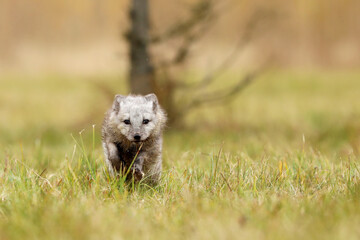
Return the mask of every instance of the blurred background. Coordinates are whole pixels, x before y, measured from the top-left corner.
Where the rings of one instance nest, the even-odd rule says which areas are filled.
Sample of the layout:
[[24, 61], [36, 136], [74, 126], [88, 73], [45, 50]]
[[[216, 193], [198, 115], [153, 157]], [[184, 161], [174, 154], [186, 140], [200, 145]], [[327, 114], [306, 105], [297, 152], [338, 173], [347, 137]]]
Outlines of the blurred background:
[[[185, 0], [178, 1], [150, 0], [149, 5], [148, 31], [146, 36], [146, 60], [151, 78], [150, 90], [156, 92], [170, 117], [167, 138], [182, 138], [189, 144], [204, 138], [214, 142], [228, 140], [235, 142], [234, 149], [245, 147], [249, 150], [263, 147], [270, 142], [276, 146], [301, 145], [306, 137], [313, 147], [343, 152], [358, 151], [360, 143], [360, 105], [359, 101], [360, 91], [360, 2], [355, 0], [311, 1], [260, 0], [250, 1], [225, 0], [221, 1]], [[133, 24], [129, 14], [133, 2], [122, 0], [48, 0], [0, 0], [0, 142], [3, 147], [13, 143], [32, 144], [38, 139], [52, 146], [68, 141], [69, 133], [91, 128], [95, 123], [99, 132], [103, 114], [110, 105], [114, 94], [134, 92], [131, 83], [134, 72], [134, 59], [130, 59]], [[193, 136], [194, 131], [198, 133], [198, 139]]]
[[[128, 16], [130, 1], [120, 0], [106, 0], [52, 1], [38, 0], [29, 2], [22, 0], [1, 0], [0, 17], [0, 36], [1, 72], [32, 73], [52, 72], [76, 74], [124, 73], [127, 67], [127, 44], [120, 36], [130, 27]], [[271, 52], [279, 67], [288, 68], [314, 68], [318, 67], [339, 68], [357, 67], [360, 62], [360, 29], [359, 2], [355, 0], [313, 1], [297, 1], [289, 2], [284, 0], [268, 1], [263, 0], [247, 1], [224, 0], [216, 4], [216, 20], [212, 22], [211, 30], [202, 36], [201, 43], [197, 44], [196, 56], [192, 63], [203, 66], [226, 54], [234, 45], [252, 14], [260, 9], [271, 12], [274, 16], [266, 18], [255, 38], [246, 48], [241, 64], [246, 65], [257, 63], [265, 53]], [[150, 28], [152, 32], [163, 32], [175, 23], [187, 18], [190, 7], [201, 1], [187, 0], [172, 2], [161, 0], [152, 0], [150, 4]]]

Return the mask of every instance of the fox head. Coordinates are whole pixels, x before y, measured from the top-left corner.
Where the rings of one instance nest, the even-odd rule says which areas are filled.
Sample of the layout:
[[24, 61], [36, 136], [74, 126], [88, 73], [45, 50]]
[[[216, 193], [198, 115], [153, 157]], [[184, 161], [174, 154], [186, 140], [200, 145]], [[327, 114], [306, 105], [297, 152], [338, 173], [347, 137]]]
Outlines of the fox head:
[[135, 142], [141, 142], [146, 141], [149, 137], [160, 133], [162, 127], [165, 123], [165, 115], [159, 105], [158, 100], [155, 94], [149, 94], [145, 96], [136, 96], [132, 95], [126, 96], [120, 95], [116, 95], [112, 106], [112, 108], [109, 119], [111, 124], [113, 125], [113, 129], [120, 132], [128, 141]]

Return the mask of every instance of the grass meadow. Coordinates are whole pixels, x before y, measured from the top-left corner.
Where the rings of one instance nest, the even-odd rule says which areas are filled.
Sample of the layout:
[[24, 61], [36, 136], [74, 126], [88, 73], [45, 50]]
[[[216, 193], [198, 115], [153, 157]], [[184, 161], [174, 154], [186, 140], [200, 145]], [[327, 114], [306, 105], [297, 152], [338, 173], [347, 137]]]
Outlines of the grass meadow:
[[109, 100], [90, 82], [99, 81], [124, 93], [125, 86], [116, 84], [122, 80], [115, 76], [102, 76], [90, 81], [83, 77], [51, 75], [33, 76], [1, 76], [0, 84], [0, 239], [282, 239], [360, 239], [360, 72], [352, 71], [337, 72], [315, 71], [306, 72], [288, 71], [270, 71], [262, 76], [233, 101], [204, 107], [192, 112], [186, 119], [186, 128], [180, 129], [167, 128], [164, 135], [163, 172], [161, 183], [155, 187], [143, 185], [126, 184], [120, 179], [109, 179], [105, 168], [100, 137], [102, 114], [110, 105]]

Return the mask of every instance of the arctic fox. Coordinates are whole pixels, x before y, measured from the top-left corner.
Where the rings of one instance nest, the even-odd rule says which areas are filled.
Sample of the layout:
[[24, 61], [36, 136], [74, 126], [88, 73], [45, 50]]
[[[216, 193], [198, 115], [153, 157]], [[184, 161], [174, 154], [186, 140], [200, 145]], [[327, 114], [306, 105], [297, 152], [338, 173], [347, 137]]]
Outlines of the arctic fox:
[[155, 94], [149, 94], [145, 96], [128, 95], [128, 96], [116, 95], [111, 109], [106, 113], [102, 129], [102, 143], [105, 155], [105, 159], [109, 172], [113, 176], [118, 172], [125, 172], [129, 171], [129, 177], [133, 176], [136, 181], [144, 180], [152, 183], [156, 183], [160, 180], [162, 165], [162, 132], [166, 122], [166, 116], [164, 111], [160, 106]]

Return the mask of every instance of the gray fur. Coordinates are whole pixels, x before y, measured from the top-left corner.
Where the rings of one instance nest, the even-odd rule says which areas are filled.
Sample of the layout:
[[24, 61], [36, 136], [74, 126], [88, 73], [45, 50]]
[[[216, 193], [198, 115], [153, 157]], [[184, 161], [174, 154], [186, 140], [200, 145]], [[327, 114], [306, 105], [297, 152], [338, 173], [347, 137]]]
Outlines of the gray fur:
[[[135, 180], [140, 180], [144, 177], [148, 182], [157, 183], [161, 175], [162, 163], [162, 132], [166, 122], [166, 116], [159, 104], [155, 94], [149, 94], [145, 96], [128, 95], [128, 96], [116, 95], [111, 109], [106, 113], [102, 129], [102, 140], [105, 156], [105, 160], [111, 175], [115, 175], [119, 171], [127, 171], [133, 160], [141, 144], [143, 145], [130, 171], [133, 173]], [[134, 136], [137, 135], [140, 137], [140, 141], [135, 141]], [[130, 124], [125, 124], [123, 120], [130, 120]], [[150, 121], [146, 124], [142, 121], [145, 119]]]

